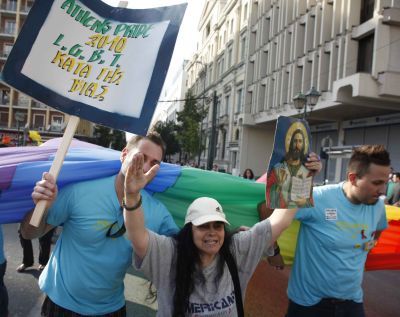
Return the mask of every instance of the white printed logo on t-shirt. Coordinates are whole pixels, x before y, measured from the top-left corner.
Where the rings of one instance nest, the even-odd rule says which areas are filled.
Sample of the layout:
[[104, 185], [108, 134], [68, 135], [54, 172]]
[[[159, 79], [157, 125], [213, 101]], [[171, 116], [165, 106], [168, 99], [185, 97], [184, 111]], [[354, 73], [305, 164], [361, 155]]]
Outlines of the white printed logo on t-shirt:
[[335, 208], [326, 208], [325, 211], [325, 220], [332, 221], [338, 220], [337, 219], [337, 209]]

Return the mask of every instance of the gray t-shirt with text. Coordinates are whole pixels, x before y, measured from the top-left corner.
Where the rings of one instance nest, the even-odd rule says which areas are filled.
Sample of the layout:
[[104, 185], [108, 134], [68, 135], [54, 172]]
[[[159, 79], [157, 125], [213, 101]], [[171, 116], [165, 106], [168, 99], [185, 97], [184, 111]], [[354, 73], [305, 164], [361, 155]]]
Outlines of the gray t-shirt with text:
[[[167, 317], [172, 316], [173, 310], [173, 298], [175, 289], [176, 259], [177, 251], [176, 246], [176, 242], [173, 238], [165, 237], [149, 231], [150, 235], [148, 252], [141, 263], [137, 257], [135, 261], [136, 268], [141, 270], [153, 283], [157, 289], [158, 309], [157, 316]], [[226, 263], [223, 274], [218, 284], [215, 283], [215, 277], [217, 274], [217, 266], [218, 260], [217, 256], [211, 264], [201, 271], [206, 280], [196, 281], [194, 289], [189, 299], [189, 303], [186, 316], [201, 317], [199, 316], [216, 317], [233, 317], [237, 316], [237, 312], [233, 281]], [[260, 260], [263, 255], [271, 255], [271, 226], [268, 219], [257, 224], [247, 231], [243, 231], [233, 235], [231, 247], [232, 253], [237, 263], [238, 271], [242, 294], [243, 302], [247, 285]]]

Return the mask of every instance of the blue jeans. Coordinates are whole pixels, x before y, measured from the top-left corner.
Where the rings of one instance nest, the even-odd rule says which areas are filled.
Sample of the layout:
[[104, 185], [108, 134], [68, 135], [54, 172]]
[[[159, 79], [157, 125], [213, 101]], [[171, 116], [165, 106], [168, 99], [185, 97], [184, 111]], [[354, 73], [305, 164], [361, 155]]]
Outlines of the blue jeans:
[[7, 317], [8, 315], [8, 295], [7, 290], [4, 283], [4, 277], [6, 269], [7, 262], [2, 263], [4, 264], [0, 264], [0, 317]]
[[344, 300], [329, 298], [323, 299], [315, 305], [311, 306], [303, 306], [296, 303], [290, 300], [289, 301], [288, 311], [286, 317], [365, 317], [363, 303], [358, 303], [351, 300]]

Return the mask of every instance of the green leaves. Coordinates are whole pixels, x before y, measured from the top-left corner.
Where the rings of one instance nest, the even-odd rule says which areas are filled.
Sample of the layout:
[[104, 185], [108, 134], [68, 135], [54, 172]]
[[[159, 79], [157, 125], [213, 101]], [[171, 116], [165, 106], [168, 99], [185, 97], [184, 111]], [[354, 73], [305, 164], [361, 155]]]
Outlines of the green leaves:
[[178, 134], [177, 136], [180, 143], [183, 151], [187, 153], [189, 158], [192, 159], [202, 151], [201, 142], [200, 130], [201, 124], [203, 120], [207, 114], [207, 110], [202, 108], [204, 104], [202, 100], [201, 105], [199, 105], [191, 90], [190, 89], [186, 94], [185, 99], [184, 110], [177, 112], [178, 130]]

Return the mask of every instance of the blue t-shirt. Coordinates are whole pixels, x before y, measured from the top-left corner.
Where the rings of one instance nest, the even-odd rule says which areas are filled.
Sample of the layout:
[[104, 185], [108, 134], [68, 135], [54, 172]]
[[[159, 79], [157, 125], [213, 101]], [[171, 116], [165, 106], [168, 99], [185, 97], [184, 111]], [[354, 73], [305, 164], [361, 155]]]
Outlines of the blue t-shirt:
[[0, 224], [0, 264], [3, 264], [4, 263], [6, 259], [5, 260], [4, 247], [4, 243], [3, 236], [2, 227]]
[[301, 225], [298, 237], [294, 263], [291, 272], [288, 289], [288, 297], [296, 303], [305, 306], [315, 305], [323, 298], [330, 298], [347, 299], [362, 303], [363, 295], [361, 286], [366, 258], [369, 250], [373, 245], [375, 231], [386, 229], [387, 223], [384, 203], [382, 199], [373, 205], [353, 204], [344, 196], [343, 187], [344, 182], [339, 184], [315, 187], [313, 192], [315, 207], [299, 209], [295, 218], [301, 221]]
[[[47, 223], [56, 226], [63, 224], [63, 231], [58, 241], [46, 267], [39, 279], [39, 285], [42, 291], [46, 293], [53, 302], [67, 309], [83, 315], [94, 315], [105, 314], [118, 310], [125, 304], [123, 280], [126, 272], [132, 261], [132, 249], [130, 241], [124, 235], [117, 238], [106, 237], [106, 232], [114, 222], [118, 222], [117, 228], [123, 226], [123, 214], [115, 190], [115, 176], [79, 183], [63, 188], [48, 213]], [[142, 197], [146, 227], [162, 235], [172, 235], [179, 230], [165, 206], [143, 190]]]

